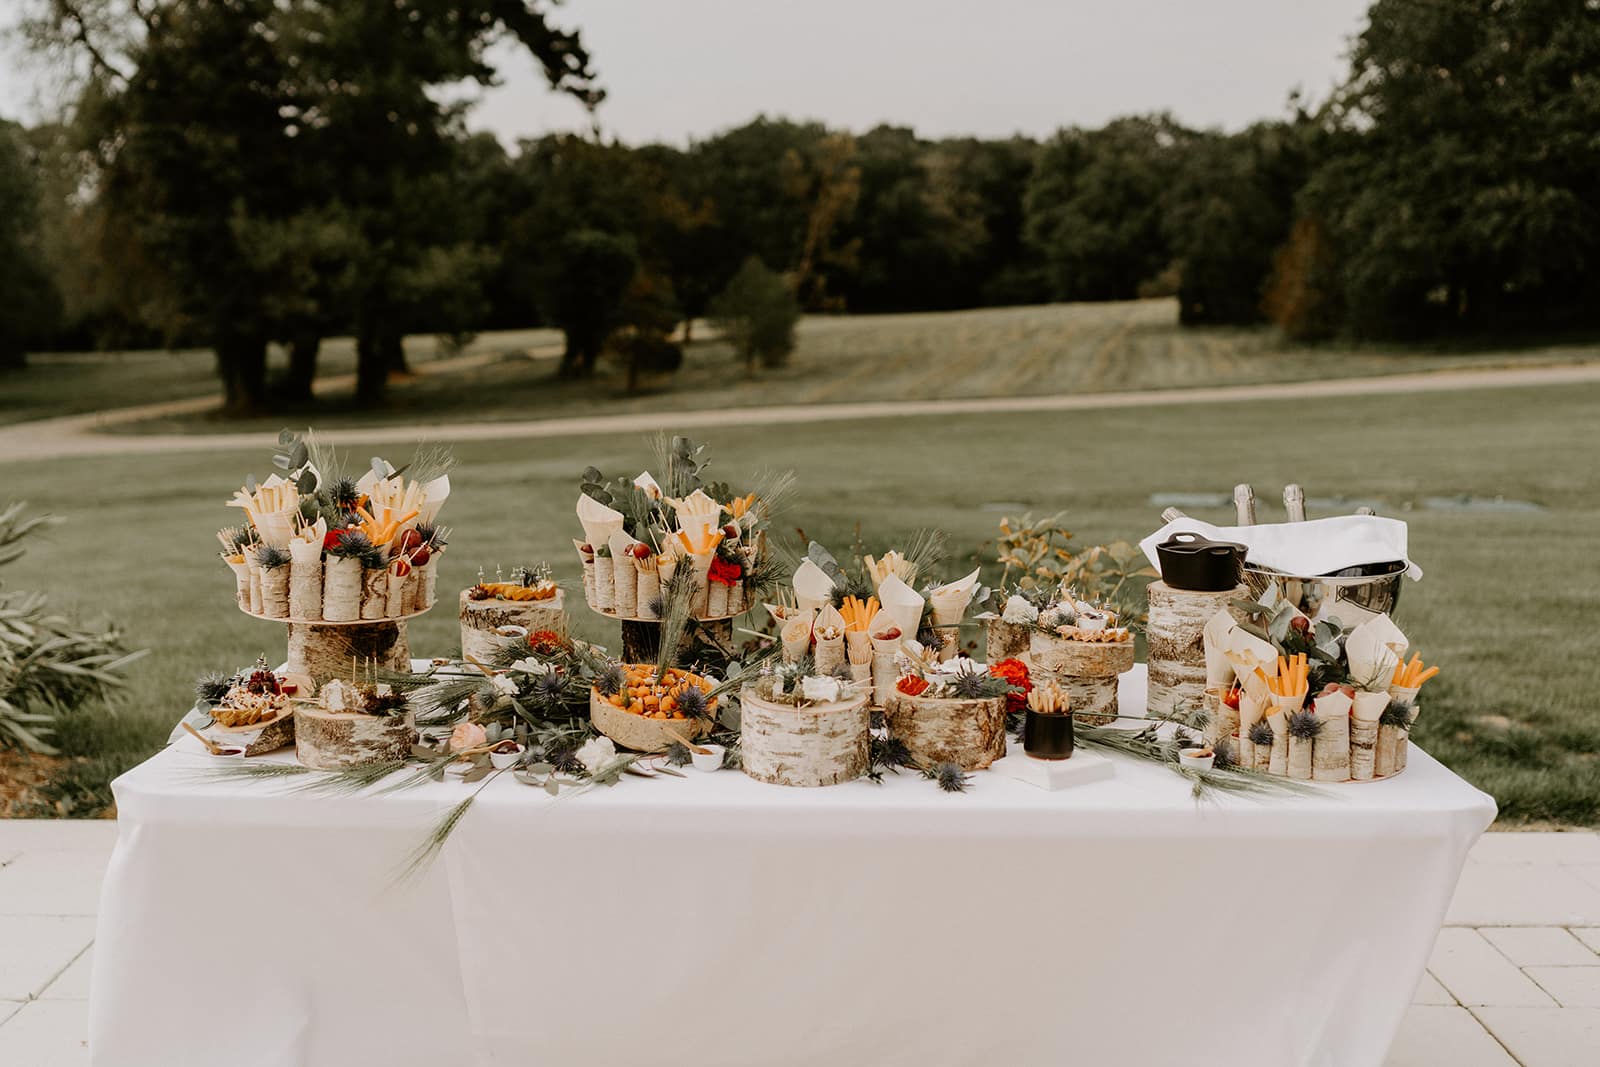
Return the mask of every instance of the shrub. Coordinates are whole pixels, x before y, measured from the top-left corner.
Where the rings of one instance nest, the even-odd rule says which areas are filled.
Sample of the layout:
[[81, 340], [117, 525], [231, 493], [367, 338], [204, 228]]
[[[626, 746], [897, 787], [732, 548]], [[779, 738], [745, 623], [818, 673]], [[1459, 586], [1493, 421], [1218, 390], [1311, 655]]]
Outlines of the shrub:
[[710, 315], [714, 325], [745, 361], [748, 370], [753, 373], [758, 360], [765, 367], [778, 367], [785, 363], [795, 344], [795, 326], [801, 314], [798, 302], [781, 276], [770, 269], [757, 257], [749, 257], [710, 306]]
[[[44, 594], [0, 590], [0, 744], [22, 747], [35, 752], [54, 753], [48, 740], [58, 713], [84, 701], [104, 696], [108, 689], [122, 682], [117, 672], [146, 652], [126, 653], [116, 629], [91, 629], [63, 616], [48, 613]], [[46, 517], [24, 518], [25, 504], [18, 502], [0, 511], [0, 566], [14, 561], [22, 555], [21, 539], [52, 521]]]

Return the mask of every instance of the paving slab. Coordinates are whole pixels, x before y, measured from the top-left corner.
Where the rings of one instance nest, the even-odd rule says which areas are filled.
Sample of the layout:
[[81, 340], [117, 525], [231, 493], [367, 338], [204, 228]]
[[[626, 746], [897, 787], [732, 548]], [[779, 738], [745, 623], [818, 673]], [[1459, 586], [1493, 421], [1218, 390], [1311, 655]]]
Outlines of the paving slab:
[[1600, 890], [1600, 863], [1566, 865], [1565, 869], [1570, 871], [1586, 883], [1595, 888]]
[[1516, 1062], [1466, 1008], [1449, 1006], [1413, 1005], [1407, 1012], [1384, 1067], [1516, 1067]]
[[[1600, 964], [1589, 966], [1555, 966], [1526, 968], [1524, 972], [1565, 1008], [1600, 1008]], [[1595, 1048], [1595, 1062], [1600, 1064], [1600, 1045]]]
[[1484, 833], [1471, 851], [1472, 860], [1479, 863], [1551, 863], [1560, 865], [1577, 864], [1600, 864], [1600, 833], [1587, 831], [1526, 833], [1505, 831]]
[[1578, 927], [1570, 930], [1571, 933], [1586, 945], [1597, 953], [1600, 953], [1600, 927]]
[[1534, 966], [1600, 965], [1600, 959], [1595, 952], [1566, 929], [1558, 927], [1506, 927], [1502, 928], [1481, 928], [1479, 932], [1515, 965], [1524, 968]]
[[[1595, 1067], [1600, 1058], [1600, 1009], [1572, 1009], [1517, 1007], [1482, 1007], [1472, 1012], [1524, 1067]], [[1449, 1063], [1441, 1058], [1440, 1065]]]
[[1591, 885], [1576, 874], [1577, 868], [1548, 864], [1502, 863], [1481, 863], [1469, 858], [1447, 914], [1446, 926], [1600, 926], [1600, 886]]
[[1447, 928], [1440, 932], [1427, 968], [1461, 1005], [1534, 1006], [1555, 1006], [1555, 1001], [1475, 930]]
[[18, 1067], [84, 1067], [90, 1063], [87, 1040], [88, 1026], [88, 1005], [86, 1001], [50, 1001], [36, 1000], [25, 1005], [0, 1027], [0, 1064]]
[[60, 1000], [88, 1000], [93, 956], [93, 949], [92, 945], [86, 949], [53, 981], [38, 995], [41, 999]]
[[1412, 997], [1412, 1004], [1447, 1006], [1456, 1006], [1457, 1001], [1438, 981], [1431, 973], [1425, 971]]
[[109, 851], [98, 850], [28, 851], [0, 870], [0, 915], [96, 915], [101, 885], [110, 855]]
[[103, 849], [108, 851], [114, 846], [117, 834], [116, 821], [109, 819], [34, 819], [24, 820], [0, 819], [0, 854], [37, 849]]
[[26, 1002], [19, 1000], [14, 1000], [0, 999], [0, 1025], [2, 1025], [19, 1010], [23, 1007]]
[[64, 972], [92, 941], [94, 934], [94, 918], [86, 916], [68, 917], [0, 916], [0, 999], [22, 1001], [36, 996]]

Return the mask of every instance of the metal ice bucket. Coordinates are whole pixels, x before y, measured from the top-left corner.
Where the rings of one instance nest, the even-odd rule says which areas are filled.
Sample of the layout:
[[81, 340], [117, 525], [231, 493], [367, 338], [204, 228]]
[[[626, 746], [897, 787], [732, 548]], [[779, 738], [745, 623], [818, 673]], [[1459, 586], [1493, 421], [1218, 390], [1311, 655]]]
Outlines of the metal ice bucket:
[[1349, 568], [1333, 575], [1315, 576], [1292, 575], [1251, 566], [1247, 560], [1243, 570], [1243, 578], [1253, 597], [1259, 600], [1274, 585], [1280, 595], [1309, 616], [1314, 617], [1325, 601], [1346, 602], [1372, 613], [1392, 614], [1398, 601], [1406, 568], [1405, 562], [1399, 561]]

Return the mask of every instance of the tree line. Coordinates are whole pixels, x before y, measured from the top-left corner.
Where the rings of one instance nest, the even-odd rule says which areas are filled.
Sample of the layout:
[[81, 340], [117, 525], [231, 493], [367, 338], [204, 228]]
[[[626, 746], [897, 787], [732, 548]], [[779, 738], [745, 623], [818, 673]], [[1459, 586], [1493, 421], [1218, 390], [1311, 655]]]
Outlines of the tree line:
[[[442, 102], [440, 86], [495, 77], [484, 45], [511, 36], [539, 59], [553, 88], [597, 105], [601, 84], [578, 35], [553, 29], [542, 4], [510, 0], [48, 0], [26, 25], [37, 48], [75, 61], [87, 76], [67, 122], [0, 134], [0, 355], [30, 347], [189, 342], [213, 346], [229, 406], [242, 410], [307, 399], [321, 338], [349, 332], [358, 340], [358, 393], [374, 400], [403, 361], [402, 336], [548, 324], [565, 331], [564, 374], [592, 374], [603, 351], [615, 352], [630, 374], [674, 368], [692, 321], [783, 302], [812, 311], [887, 312], [1174, 294], [1186, 325], [1274, 322], [1293, 338], [1395, 338], [1594, 322], [1600, 303], [1600, 78], [1600, 11], [1554, 0], [1374, 2], [1344, 85], [1315, 107], [1293, 99], [1289, 116], [1232, 133], [1187, 128], [1166, 115], [1135, 116], [1042, 139], [925, 138], [895, 125], [859, 133], [767, 117], [684, 146], [623, 144], [593, 135], [551, 135], [506, 148], [491, 135], [467, 133], [461, 106]], [[292, 353], [285, 380], [267, 382], [265, 351], [275, 341]]]

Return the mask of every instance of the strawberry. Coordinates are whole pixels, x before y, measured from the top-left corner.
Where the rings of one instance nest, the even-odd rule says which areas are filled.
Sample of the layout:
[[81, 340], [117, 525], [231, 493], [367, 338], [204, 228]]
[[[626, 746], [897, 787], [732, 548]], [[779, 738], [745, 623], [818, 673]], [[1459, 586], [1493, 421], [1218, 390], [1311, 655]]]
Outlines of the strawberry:
[[420, 547], [412, 554], [411, 559], [413, 567], [421, 567], [427, 565], [431, 557], [431, 553], [428, 547], [425, 545]]
[[636, 559], [643, 560], [650, 558], [652, 551], [651, 547], [647, 543], [640, 542], [632, 547], [632, 553]]
[[1228, 690], [1223, 699], [1224, 704], [1231, 709], [1238, 710], [1240, 706], [1241, 696], [1241, 689], [1236, 686]]

